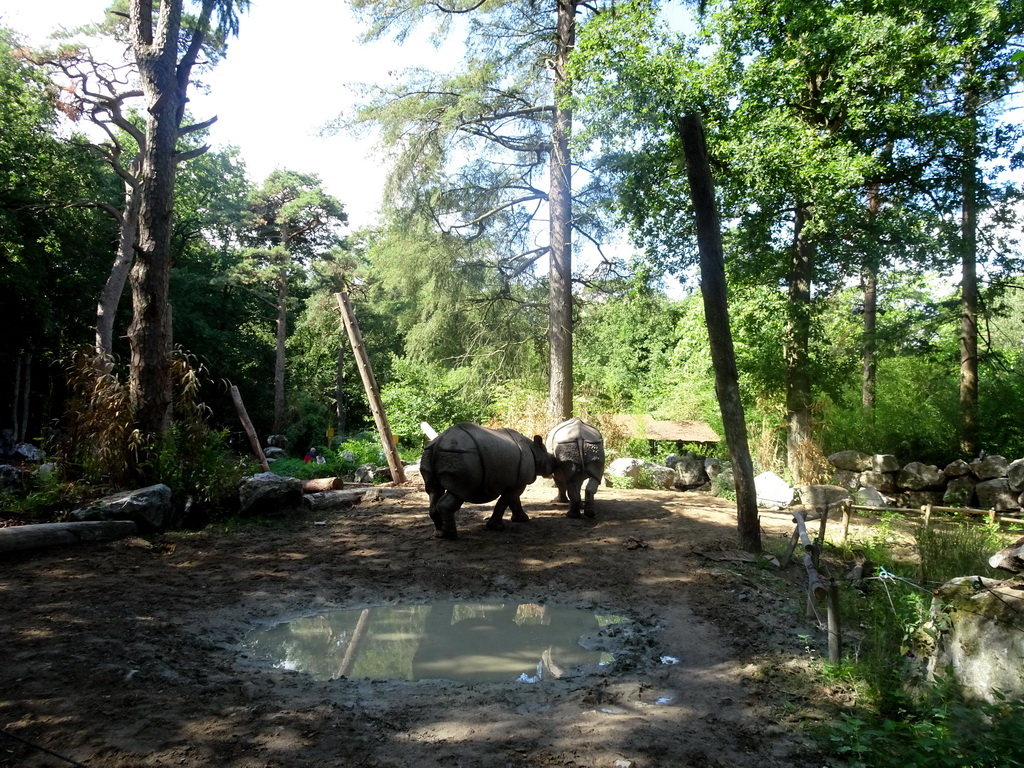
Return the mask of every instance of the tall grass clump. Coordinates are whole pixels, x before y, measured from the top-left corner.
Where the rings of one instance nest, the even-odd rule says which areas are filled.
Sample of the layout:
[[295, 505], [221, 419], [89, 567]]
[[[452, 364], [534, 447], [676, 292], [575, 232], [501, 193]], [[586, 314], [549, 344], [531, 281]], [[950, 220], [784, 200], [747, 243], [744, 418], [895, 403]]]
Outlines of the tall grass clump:
[[210, 411], [201, 398], [203, 367], [182, 350], [176, 350], [172, 360], [173, 421], [155, 446], [144, 445], [144, 439], [135, 428], [127, 384], [121, 380], [112, 361], [98, 357], [90, 352], [80, 352], [73, 356], [68, 367], [69, 398], [59, 456], [62, 476], [69, 480], [78, 480], [92, 485], [122, 487], [142, 482], [167, 484], [177, 496], [189, 495], [205, 502], [214, 502], [229, 490], [246, 471], [244, 463], [235, 457], [228, 446], [225, 434], [213, 429], [209, 424]]

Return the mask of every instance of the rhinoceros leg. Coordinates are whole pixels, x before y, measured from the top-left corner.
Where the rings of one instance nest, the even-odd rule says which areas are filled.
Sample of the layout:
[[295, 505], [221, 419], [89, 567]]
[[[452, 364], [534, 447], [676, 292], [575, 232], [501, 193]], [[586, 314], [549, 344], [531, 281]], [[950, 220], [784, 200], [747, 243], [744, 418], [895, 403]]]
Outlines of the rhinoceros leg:
[[557, 496], [551, 503], [565, 504], [569, 502], [569, 499], [566, 492], [566, 486], [564, 482], [555, 477], [554, 480], [557, 487]]
[[511, 509], [511, 520], [515, 522], [525, 522], [530, 520], [522, 507], [520, 497], [526, 486], [521, 486], [499, 497], [491, 516], [485, 526], [490, 530], [501, 530], [505, 527], [502, 520], [506, 507]]
[[596, 491], [599, 485], [599, 478], [591, 476], [586, 485], [585, 495], [583, 507], [583, 513], [586, 517], [591, 518], [595, 517], [594, 500]]
[[458, 538], [455, 520], [455, 513], [461, 506], [464, 500], [448, 491], [444, 491], [435, 498], [432, 493], [430, 504], [430, 516], [436, 528], [435, 537], [454, 540]]
[[569, 499], [569, 509], [567, 513], [567, 517], [572, 518], [581, 518], [581, 512], [580, 483], [574, 478], [568, 485], [567, 491]]

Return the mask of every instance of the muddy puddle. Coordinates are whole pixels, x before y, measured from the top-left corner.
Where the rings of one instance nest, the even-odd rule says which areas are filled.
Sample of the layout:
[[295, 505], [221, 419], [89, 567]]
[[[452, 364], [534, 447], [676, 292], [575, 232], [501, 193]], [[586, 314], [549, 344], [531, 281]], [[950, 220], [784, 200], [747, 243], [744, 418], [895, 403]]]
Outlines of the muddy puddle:
[[626, 623], [625, 617], [569, 607], [527, 603], [447, 602], [427, 604], [378, 606], [360, 609], [325, 611], [251, 631], [242, 643], [249, 654], [275, 667], [302, 672], [324, 681], [340, 678], [375, 678], [411, 681], [437, 679], [465, 682], [514, 682], [531, 683], [562, 677], [572, 670], [612, 663], [613, 656], [587, 640], [599, 634], [604, 627]]

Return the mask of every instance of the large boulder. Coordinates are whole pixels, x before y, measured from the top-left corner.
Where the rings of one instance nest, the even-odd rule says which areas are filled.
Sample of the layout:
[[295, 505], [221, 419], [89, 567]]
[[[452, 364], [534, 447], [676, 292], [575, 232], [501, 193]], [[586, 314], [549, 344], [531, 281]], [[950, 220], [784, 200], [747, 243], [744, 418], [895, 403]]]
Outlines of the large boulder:
[[0, 491], [11, 492], [21, 492], [23, 489], [23, 472], [13, 465], [4, 464], [0, 466]]
[[794, 495], [794, 489], [782, 478], [776, 474], [769, 471], [757, 475], [754, 480], [758, 505], [768, 507], [785, 507], [791, 505]]
[[980, 482], [976, 485], [975, 490], [979, 508], [1000, 511], [1015, 510], [1020, 508], [1018, 501], [1018, 495], [1010, 490], [1007, 478], [1002, 477]]
[[859, 476], [859, 486], [873, 488], [884, 494], [893, 494], [897, 489], [896, 478], [897, 474], [892, 472], [877, 472], [869, 469], [869, 471], [861, 472]]
[[962, 459], [957, 459], [947, 464], [943, 471], [944, 475], [948, 478], [953, 478], [965, 476], [970, 473], [970, 465]]
[[903, 491], [895, 495], [894, 499], [896, 506], [911, 509], [918, 509], [927, 505], [938, 506], [942, 504], [943, 491], [935, 490], [923, 490], [919, 491]]
[[1024, 491], [1024, 459], [1017, 459], [1008, 465], [1007, 470], [1007, 477], [1010, 489], [1017, 492]]
[[21, 442], [15, 445], [13, 451], [13, 455], [17, 458], [33, 462], [42, 462], [45, 458], [45, 453], [39, 448], [28, 443]]
[[899, 462], [895, 456], [891, 454], [875, 454], [871, 459], [871, 463], [870, 470], [876, 472], [898, 472], [900, 468]]
[[847, 450], [831, 454], [827, 459], [836, 469], [861, 472], [871, 468], [872, 460], [871, 456], [856, 450]]
[[896, 482], [898, 487], [904, 489], [912, 491], [921, 491], [942, 488], [945, 480], [943, 473], [934, 465], [930, 465], [919, 462], [909, 462], [897, 475]]
[[876, 488], [870, 487], [863, 487], [854, 491], [853, 497], [855, 505], [870, 507], [883, 507], [888, 506], [888, 501]]
[[705, 470], [710, 480], [713, 480], [724, 472], [730, 469], [729, 463], [714, 457], [705, 459], [704, 464]]
[[638, 459], [626, 457], [622, 457], [614, 460], [606, 466], [604, 477], [606, 486], [612, 486], [612, 478], [628, 478], [632, 480], [630, 487], [635, 487], [641, 469], [644, 465], [643, 461]]
[[958, 477], [954, 477], [949, 481], [943, 494], [943, 504], [948, 506], [961, 507], [969, 507], [973, 504], [977, 482], [972, 476], [968, 475]]
[[816, 509], [821, 508], [826, 508], [834, 511], [842, 502], [850, 500], [852, 496], [849, 489], [834, 485], [802, 485], [796, 487], [795, 492], [796, 497], [802, 505]]
[[141, 531], [156, 531], [174, 526], [174, 511], [171, 498], [171, 490], [166, 484], [157, 484], [148, 487], [112, 494], [97, 500], [84, 507], [71, 511], [68, 517], [73, 521], [128, 520], [134, 521]]
[[303, 492], [301, 479], [281, 476], [272, 473], [259, 473], [242, 479], [239, 485], [239, 514], [250, 516], [264, 514], [272, 514], [296, 508], [301, 505]]
[[1008, 547], [999, 551], [990, 557], [988, 563], [990, 567], [997, 569], [1005, 570], [1015, 573], [1020, 573], [1024, 572], [1024, 538], [1021, 538]]
[[1019, 581], [1000, 582], [975, 576], [954, 579], [941, 587], [932, 602], [930, 621], [915, 634], [911, 665], [918, 681], [923, 682], [951, 671], [953, 679], [968, 697], [995, 703], [994, 691], [998, 691], [1010, 701], [1024, 699], [1024, 666], [1019, 662], [1024, 656], [1024, 613], [1019, 610], [1020, 598]]
[[705, 467], [705, 461], [703, 457], [692, 454], [684, 454], [683, 456], [677, 457], [673, 467], [675, 475], [673, 481], [674, 488], [683, 490], [702, 486], [710, 480]]
[[832, 485], [842, 487], [850, 491], [853, 491], [860, 487], [860, 473], [849, 470], [837, 470], [832, 477]]
[[988, 480], [1006, 477], [1008, 470], [1008, 462], [1003, 456], [997, 455], [993, 455], [975, 459], [969, 463], [971, 472], [980, 480]]

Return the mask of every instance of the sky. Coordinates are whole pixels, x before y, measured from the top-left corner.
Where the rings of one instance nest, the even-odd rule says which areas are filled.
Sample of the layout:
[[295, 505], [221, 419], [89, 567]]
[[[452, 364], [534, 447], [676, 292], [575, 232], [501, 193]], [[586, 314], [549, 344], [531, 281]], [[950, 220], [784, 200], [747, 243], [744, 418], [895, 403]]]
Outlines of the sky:
[[[238, 146], [251, 181], [258, 184], [275, 168], [318, 174], [326, 190], [344, 204], [353, 230], [374, 223], [380, 200], [384, 161], [371, 138], [356, 139], [346, 135], [320, 136], [321, 127], [351, 108], [357, 97], [352, 87], [360, 83], [383, 83], [394, 79], [397, 71], [416, 65], [448, 70], [458, 64], [462, 41], [456, 38], [439, 51], [419, 37], [399, 46], [387, 40], [366, 45], [356, 41], [362, 29], [343, 0], [252, 0], [249, 12], [241, 17], [239, 36], [230, 42], [227, 57], [203, 79], [210, 89], [207, 96], [190, 87], [190, 109], [195, 120], [202, 121], [214, 115], [219, 118], [209, 131], [213, 147]], [[110, 0], [0, 0], [0, 25], [12, 28], [31, 44], [40, 45], [58, 27], [70, 28], [100, 19]]]

